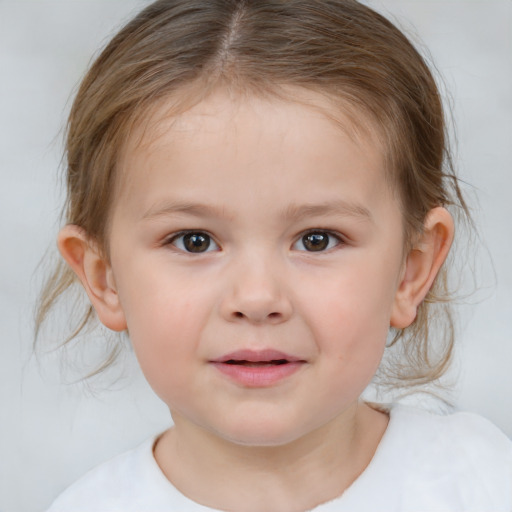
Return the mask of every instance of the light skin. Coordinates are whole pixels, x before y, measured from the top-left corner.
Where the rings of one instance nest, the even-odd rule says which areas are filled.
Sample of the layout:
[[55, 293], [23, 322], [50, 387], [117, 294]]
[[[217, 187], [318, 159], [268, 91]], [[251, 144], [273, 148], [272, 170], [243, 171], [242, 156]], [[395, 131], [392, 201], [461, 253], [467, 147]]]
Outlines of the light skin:
[[[78, 226], [67, 225], [59, 234], [59, 250], [81, 280], [103, 324], [116, 331], [127, 329], [146, 379], [171, 410], [175, 426], [160, 437], [154, 455], [166, 477], [189, 498], [217, 509], [242, 511], [302, 511], [339, 496], [367, 467], [387, 426], [388, 417], [358, 400], [379, 366], [389, 327], [408, 327], [446, 257], [453, 237], [453, 222], [445, 208], [435, 208], [427, 215], [424, 231], [408, 254], [404, 254], [403, 222], [397, 198], [386, 180], [381, 148], [372, 137], [351, 137], [350, 122], [339, 114], [344, 131], [318, 109], [301, 102], [230, 96], [220, 90], [179, 117], [158, 117], [126, 147], [119, 169], [122, 179], [113, 207], [108, 259]], [[216, 361], [238, 350], [282, 352], [300, 361], [292, 374], [268, 383], [248, 385], [220, 372]], [[328, 109], [325, 99], [309, 94], [309, 102]]]

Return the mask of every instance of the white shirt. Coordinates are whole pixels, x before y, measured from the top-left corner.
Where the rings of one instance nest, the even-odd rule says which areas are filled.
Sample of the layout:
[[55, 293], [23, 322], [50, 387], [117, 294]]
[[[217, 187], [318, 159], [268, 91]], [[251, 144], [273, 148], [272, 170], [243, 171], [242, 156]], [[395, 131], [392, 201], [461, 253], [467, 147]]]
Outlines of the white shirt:
[[[355, 482], [339, 498], [314, 508], [316, 512], [512, 512], [512, 442], [498, 429], [485, 419], [474, 414], [462, 413], [440, 416], [400, 406], [394, 406], [390, 412], [390, 420], [386, 431], [370, 464]], [[215, 510], [196, 503], [179, 492], [163, 475], [153, 456], [154, 437], [133, 450], [118, 456], [92, 470], [70, 487], [53, 504], [47, 512], [203, 512]]]

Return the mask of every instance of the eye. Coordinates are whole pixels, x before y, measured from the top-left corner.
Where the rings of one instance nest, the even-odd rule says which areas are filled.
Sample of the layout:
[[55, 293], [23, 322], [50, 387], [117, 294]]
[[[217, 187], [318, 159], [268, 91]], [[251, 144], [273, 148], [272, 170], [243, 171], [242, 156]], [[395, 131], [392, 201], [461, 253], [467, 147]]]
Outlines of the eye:
[[314, 231], [310, 231], [305, 234], [293, 245], [293, 249], [302, 251], [315, 252], [322, 252], [333, 248], [341, 244], [342, 240], [338, 236], [326, 231], [316, 230]]
[[196, 231], [190, 232], [180, 233], [172, 237], [168, 242], [168, 243], [185, 252], [192, 253], [201, 253], [219, 250], [219, 247], [207, 233]]

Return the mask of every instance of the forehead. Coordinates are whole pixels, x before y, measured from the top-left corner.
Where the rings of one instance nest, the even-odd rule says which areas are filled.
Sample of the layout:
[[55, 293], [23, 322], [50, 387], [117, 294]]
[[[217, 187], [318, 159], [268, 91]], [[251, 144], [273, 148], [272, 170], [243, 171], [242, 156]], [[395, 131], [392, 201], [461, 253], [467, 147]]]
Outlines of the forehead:
[[287, 134], [293, 135], [291, 128], [299, 119], [305, 123], [315, 122], [327, 126], [332, 133], [337, 131], [344, 137], [348, 137], [355, 145], [367, 151], [371, 146], [372, 152], [384, 162], [387, 153], [380, 128], [369, 114], [355, 107], [349, 102], [330, 95], [295, 86], [283, 86], [267, 92], [261, 91], [255, 93], [218, 88], [205, 94], [198, 93], [193, 86], [186, 94], [176, 93], [154, 103], [138, 117], [131, 130], [120, 153], [120, 169], [127, 170], [134, 153], [150, 153], [173, 131], [176, 140], [189, 135], [193, 137], [200, 131], [210, 131], [218, 133], [219, 127], [226, 136], [230, 136], [229, 128], [236, 129], [242, 125], [255, 127], [269, 115], [274, 119], [278, 114]]
[[[362, 175], [369, 183], [369, 189], [382, 186], [384, 182], [384, 156], [376, 132], [362, 115], [354, 120], [354, 112], [348, 108], [344, 111], [327, 97], [304, 90], [292, 90], [287, 98], [236, 94], [221, 90], [183, 111], [173, 98], [154, 106], [150, 114], [137, 125], [124, 149], [119, 167], [118, 200], [136, 194], [138, 201], [143, 200], [145, 189], [148, 203], [154, 202], [158, 195], [165, 196], [174, 192], [191, 196], [202, 191], [216, 191], [221, 186], [223, 190], [240, 196], [243, 188], [282, 188], [281, 193], [276, 196], [276, 201], [285, 202], [292, 191], [299, 193], [298, 183], [307, 181], [310, 190], [327, 190], [339, 182], [341, 171], [345, 171], [346, 193], [350, 191], [350, 182]], [[134, 197], [124, 204], [134, 204]]]

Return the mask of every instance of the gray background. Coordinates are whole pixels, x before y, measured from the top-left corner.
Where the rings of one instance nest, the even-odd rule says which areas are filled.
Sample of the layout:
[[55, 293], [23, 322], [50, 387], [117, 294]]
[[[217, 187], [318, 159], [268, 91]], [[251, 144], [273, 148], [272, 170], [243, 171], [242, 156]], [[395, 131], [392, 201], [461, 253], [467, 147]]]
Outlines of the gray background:
[[[61, 151], [61, 135], [72, 92], [95, 50], [107, 40], [109, 34], [140, 7], [148, 3], [141, 0], [0, 0], [0, 228], [2, 249], [0, 253], [0, 306], [3, 337], [0, 347], [1, 403], [0, 434], [0, 512], [43, 510], [60, 490], [97, 462], [126, 449], [165, 427], [169, 421], [165, 407], [155, 398], [129, 358], [125, 360], [128, 370], [111, 374], [118, 380], [97, 381], [94, 388], [61, 383], [63, 375], [69, 382], [77, 377], [69, 365], [61, 376], [61, 357], [53, 352], [42, 358], [40, 366], [31, 356], [32, 310], [41, 273], [36, 267], [47, 247], [54, 246], [62, 197], [57, 176]], [[452, 103], [459, 138], [457, 165], [463, 178], [474, 186], [468, 190], [481, 237], [470, 248], [470, 264], [461, 265], [466, 284], [461, 291], [471, 291], [473, 274], [479, 290], [459, 306], [460, 324], [459, 347], [451, 379], [456, 382], [453, 396], [458, 407], [484, 414], [512, 437], [512, 196], [512, 0], [389, 0], [368, 2], [391, 15], [415, 40], [428, 47], [453, 98]]]

